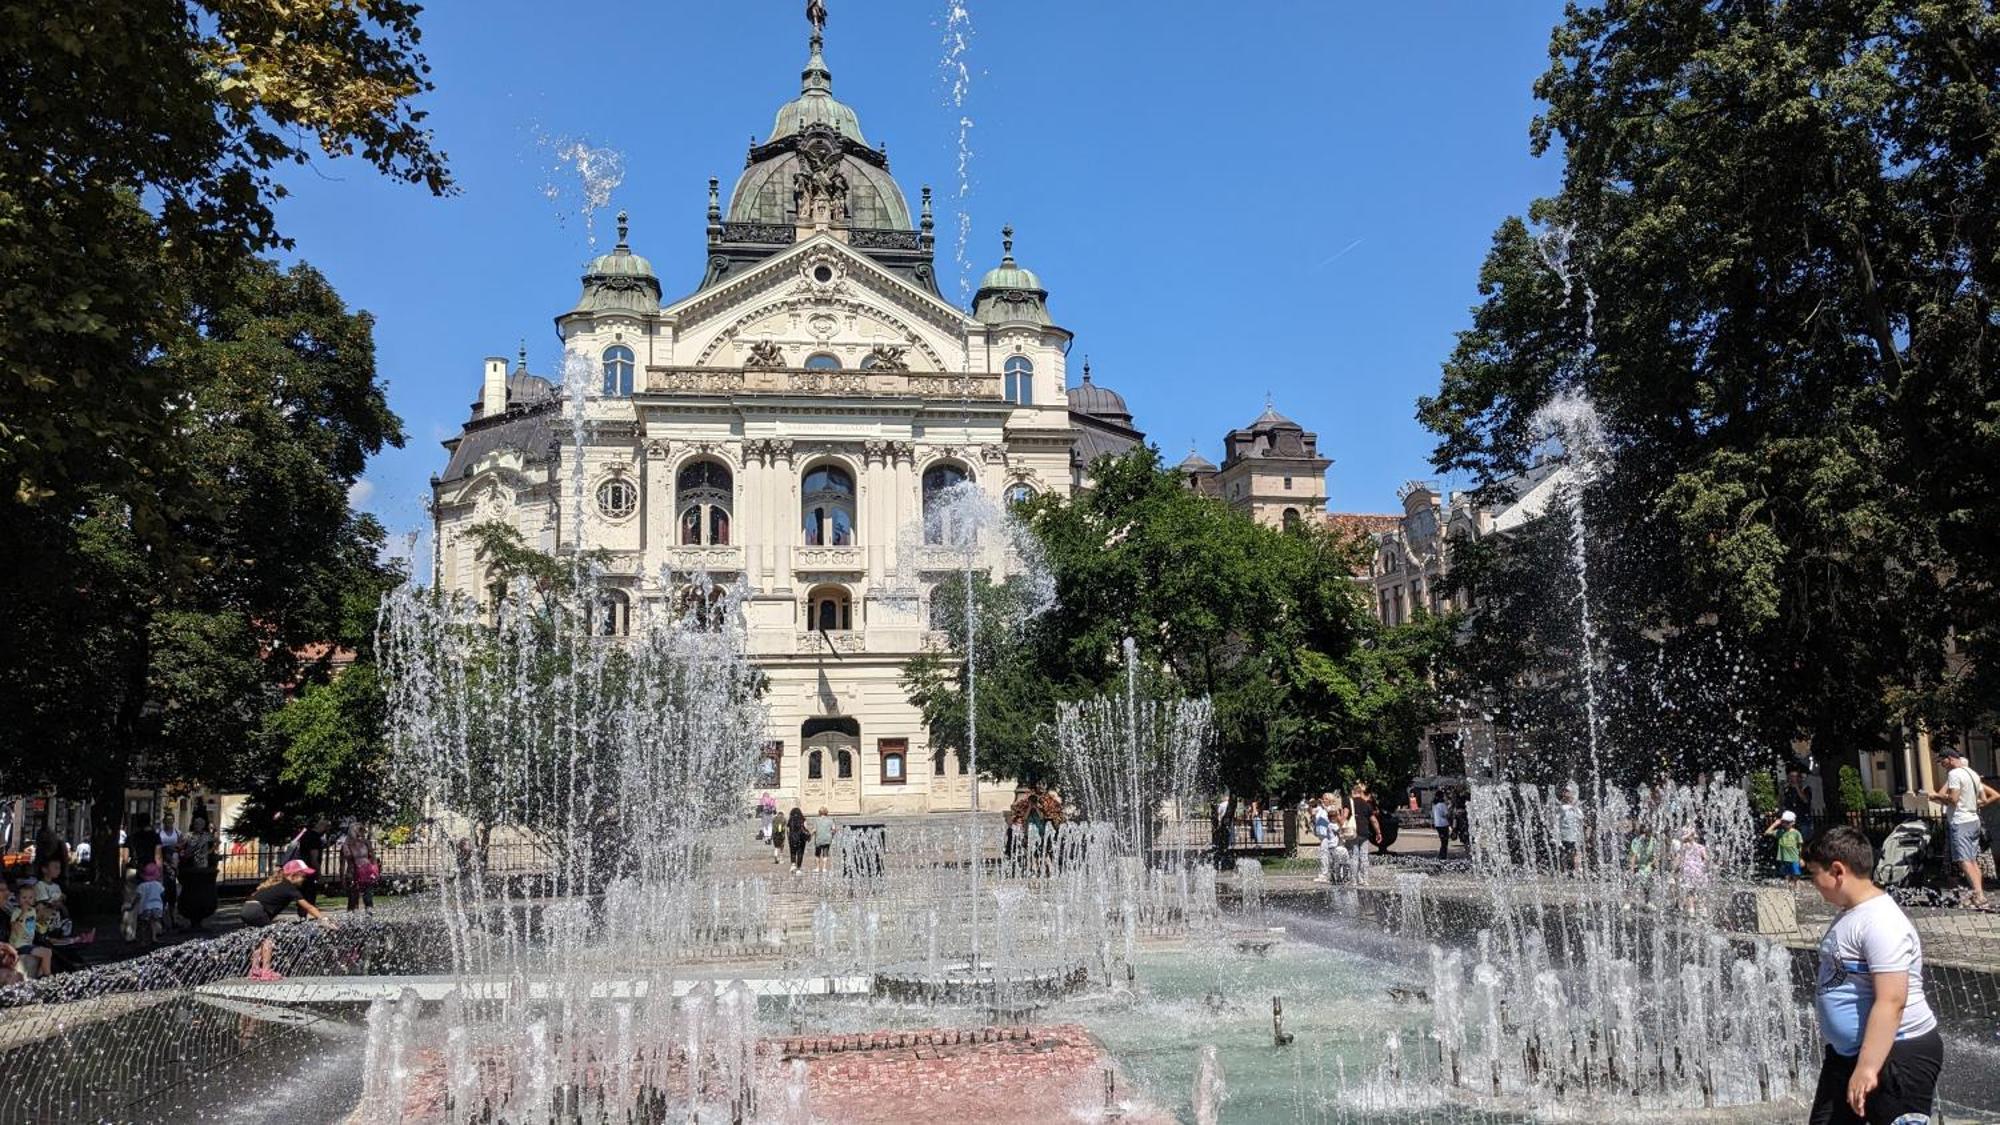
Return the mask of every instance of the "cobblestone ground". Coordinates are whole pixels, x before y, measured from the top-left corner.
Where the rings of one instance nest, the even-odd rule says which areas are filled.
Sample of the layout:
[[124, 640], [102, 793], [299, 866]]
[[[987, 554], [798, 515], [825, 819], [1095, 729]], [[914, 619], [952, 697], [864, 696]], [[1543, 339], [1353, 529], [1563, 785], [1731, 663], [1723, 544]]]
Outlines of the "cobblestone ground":
[[[1168, 1123], [1174, 1118], [1133, 1099], [1137, 1096], [1101, 1046], [1079, 1025], [878, 1032], [832, 1037], [789, 1038], [781, 1042], [785, 1060], [800, 1059], [807, 1063], [808, 1103], [813, 1120], [837, 1125], [883, 1122], [960, 1121], [1010, 1125], [1039, 1125], [1048, 1121], [1098, 1117], [1112, 1107], [1125, 1122]], [[782, 1090], [764, 1104], [783, 1104]]]

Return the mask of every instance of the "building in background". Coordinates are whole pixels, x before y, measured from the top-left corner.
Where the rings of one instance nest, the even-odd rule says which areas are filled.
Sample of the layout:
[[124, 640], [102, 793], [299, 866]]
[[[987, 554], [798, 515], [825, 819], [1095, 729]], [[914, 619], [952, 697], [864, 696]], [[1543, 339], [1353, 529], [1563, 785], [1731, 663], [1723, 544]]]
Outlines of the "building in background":
[[[1003, 503], [1076, 488], [1095, 455], [1120, 452], [1143, 440], [1122, 397], [1091, 380], [1066, 385], [1071, 333], [1053, 321], [1043, 280], [1015, 259], [1012, 229], [1003, 232], [1001, 263], [981, 279], [970, 312], [945, 301], [937, 288], [930, 189], [914, 211], [853, 109], [837, 100], [816, 29], [798, 96], [780, 106], [767, 139], [755, 142], [725, 206], [719, 182], [710, 180], [706, 256], [694, 291], [668, 298], [652, 262], [634, 251], [622, 212], [615, 246], [587, 266], [577, 305], [555, 318], [569, 377], [531, 373], [525, 360], [487, 359], [479, 396], [433, 487], [438, 587], [490, 604], [496, 582], [470, 531], [480, 523], [505, 522], [543, 552], [601, 549], [610, 557], [596, 626], [606, 634], [628, 634], [639, 614], [677, 612], [693, 594], [697, 574], [746, 585], [749, 651], [768, 678], [769, 740], [756, 787], [841, 814], [969, 808], [973, 782], [957, 752], [934, 746], [902, 687], [902, 666], [918, 653], [950, 642], [927, 629], [929, 586], [960, 557], [924, 533], [925, 514], [942, 491], [967, 480]], [[994, 785], [980, 803], [990, 808], [1009, 791]], [[558, 388], [581, 386], [578, 404]]]

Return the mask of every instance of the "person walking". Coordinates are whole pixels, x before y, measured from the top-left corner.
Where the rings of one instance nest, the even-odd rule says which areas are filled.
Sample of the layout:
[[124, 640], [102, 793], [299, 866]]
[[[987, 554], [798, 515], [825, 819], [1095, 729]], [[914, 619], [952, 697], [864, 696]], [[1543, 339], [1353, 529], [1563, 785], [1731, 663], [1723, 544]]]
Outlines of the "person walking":
[[199, 929], [216, 910], [217, 840], [206, 812], [196, 812], [191, 818], [188, 831], [182, 834], [180, 872], [181, 889], [180, 908], [190, 927]]
[[166, 908], [160, 865], [156, 862], [149, 862], [142, 868], [137, 886], [136, 924], [137, 940], [149, 947], [157, 945], [164, 925]]
[[1567, 876], [1580, 876], [1583, 868], [1582, 845], [1584, 818], [1574, 784], [1569, 784], [1562, 789], [1556, 817], [1557, 837], [1559, 848], [1559, 869]]
[[2000, 800], [2000, 795], [1972, 769], [1963, 753], [1955, 748], [1947, 748], [1936, 756], [1948, 771], [1943, 785], [1926, 796], [1946, 809], [1950, 859], [1958, 864], [1971, 890], [1970, 905], [1976, 909], [1988, 909], [1988, 901], [1983, 885], [1980, 839], [1982, 828], [1979, 809]]
[[1446, 790], [1440, 788], [1434, 794], [1430, 812], [1432, 826], [1438, 837], [1438, 860], [1445, 860], [1448, 856], [1448, 849], [1451, 836], [1451, 810]]
[[178, 872], [183, 835], [176, 827], [174, 814], [168, 813], [162, 816], [158, 830], [159, 844], [159, 859], [165, 909], [164, 918], [166, 928], [171, 931], [180, 928], [184, 920], [180, 917], [179, 904], [181, 889]]
[[756, 807], [756, 814], [760, 823], [758, 840], [768, 842], [772, 838], [773, 824], [776, 818], [777, 804], [772, 794], [767, 790], [761, 794]]
[[1367, 786], [1358, 782], [1350, 789], [1350, 805], [1354, 831], [1357, 879], [1365, 879], [1368, 867], [1367, 854], [1368, 845], [1376, 844], [1379, 852], [1381, 837], [1379, 815]]
[[830, 852], [835, 828], [835, 824], [826, 807], [821, 807], [813, 823], [812, 841], [817, 873], [825, 873], [828, 869]]
[[[262, 882], [240, 908], [240, 917], [246, 927], [260, 930], [269, 926], [295, 902], [302, 916], [333, 928], [337, 926], [307, 897], [305, 883], [318, 873], [301, 860], [293, 859]], [[274, 940], [268, 935], [253, 949], [249, 978], [258, 981], [275, 981], [283, 978], [273, 970]]]
[[379, 880], [380, 866], [373, 845], [371, 830], [365, 822], [357, 820], [351, 823], [340, 841], [339, 848], [348, 883], [347, 909], [351, 913], [362, 907], [372, 911], [373, 888]]
[[1763, 831], [1765, 836], [1775, 837], [1776, 858], [1780, 872], [1788, 881], [1796, 881], [1803, 875], [1802, 854], [1803, 838], [1797, 826], [1797, 813], [1787, 808]]
[[[328, 835], [331, 830], [331, 819], [321, 814], [297, 837], [295, 858], [306, 866], [308, 874], [302, 885], [305, 897], [301, 902], [310, 901], [316, 905], [321, 892], [319, 870], [322, 866], [329, 840]], [[299, 911], [301, 918], [310, 917], [302, 904]]]
[[1261, 800], [1253, 798], [1249, 803], [1247, 809], [1248, 824], [1253, 847], [1261, 853], [1265, 840], [1264, 812]]
[[1859, 828], [1836, 824], [1804, 847], [1804, 866], [1821, 898], [1838, 911], [1820, 942], [1815, 987], [1815, 1011], [1825, 1049], [1808, 1120], [1811, 1125], [1887, 1125], [1904, 1120], [1929, 1121], [1945, 1049], [1925, 993], [1921, 936], [1898, 905], [1871, 879], [1876, 853]]
[[802, 871], [806, 847], [809, 842], [809, 833], [806, 818], [799, 806], [795, 804], [788, 814], [786, 833], [793, 874], [798, 876]]
[[160, 840], [157, 832], [152, 828], [150, 815], [146, 813], [133, 813], [130, 820], [130, 827], [123, 842], [127, 853], [126, 867], [133, 871], [143, 870], [148, 865], [159, 861]]
[[770, 841], [772, 847], [774, 864], [783, 864], [786, 857], [786, 842], [788, 826], [788, 818], [776, 814], [775, 809], [772, 819]]
[[1312, 829], [1318, 842], [1319, 872], [1315, 878], [1317, 883], [1331, 883], [1335, 849], [1339, 842], [1333, 819], [1334, 794], [1325, 792], [1311, 807]]
[[1812, 793], [1804, 778], [1803, 772], [1796, 766], [1787, 769], [1786, 785], [1780, 796], [1780, 810], [1794, 813], [1796, 826], [1803, 839], [1809, 839], [1813, 836], [1814, 825]]

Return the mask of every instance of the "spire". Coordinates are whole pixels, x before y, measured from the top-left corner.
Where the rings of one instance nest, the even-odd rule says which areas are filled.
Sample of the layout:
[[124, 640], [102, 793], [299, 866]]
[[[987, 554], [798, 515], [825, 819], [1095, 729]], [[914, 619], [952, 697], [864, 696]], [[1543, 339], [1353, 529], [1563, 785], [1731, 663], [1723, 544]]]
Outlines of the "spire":
[[816, 29], [810, 40], [809, 60], [802, 74], [801, 95], [816, 93], [831, 94], [832, 76], [823, 57], [823, 35]]
[[1017, 264], [1013, 255], [1014, 228], [1010, 224], [1003, 227], [1003, 253], [1002, 268], [1015, 268]]
[[1083, 366], [1082, 382], [1088, 384], [1092, 382], [1091, 368], [1088, 355], [1085, 355]]
[[719, 179], [711, 176], [708, 181], [707, 234], [711, 243], [720, 242], [723, 232], [719, 193]]
[[625, 210], [621, 209], [616, 216], [617, 241], [614, 249], [619, 250], [629, 251], [628, 236], [629, 227], [628, 214]]
[[524, 373], [527, 371], [527, 351], [524, 338], [519, 343], [516, 371]]

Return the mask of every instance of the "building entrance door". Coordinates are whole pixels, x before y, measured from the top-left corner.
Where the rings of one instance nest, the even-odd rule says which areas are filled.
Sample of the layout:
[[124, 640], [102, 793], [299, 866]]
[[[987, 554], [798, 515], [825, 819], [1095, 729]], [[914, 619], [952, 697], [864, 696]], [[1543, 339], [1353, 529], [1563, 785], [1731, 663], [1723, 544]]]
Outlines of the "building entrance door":
[[820, 807], [827, 807], [833, 815], [854, 815], [860, 813], [860, 743], [858, 723], [851, 719], [817, 719], [806, 722], [803, 732], [806, 767], [801, 789], [807, 815], [814, 815]]

